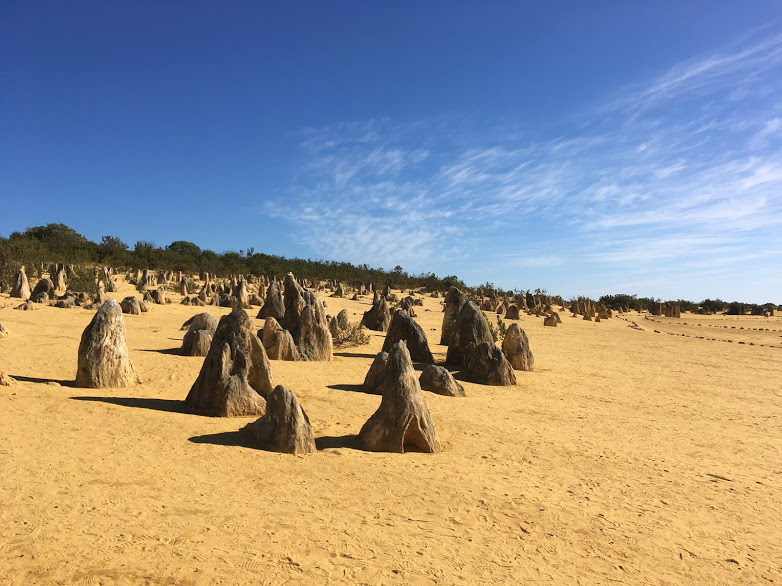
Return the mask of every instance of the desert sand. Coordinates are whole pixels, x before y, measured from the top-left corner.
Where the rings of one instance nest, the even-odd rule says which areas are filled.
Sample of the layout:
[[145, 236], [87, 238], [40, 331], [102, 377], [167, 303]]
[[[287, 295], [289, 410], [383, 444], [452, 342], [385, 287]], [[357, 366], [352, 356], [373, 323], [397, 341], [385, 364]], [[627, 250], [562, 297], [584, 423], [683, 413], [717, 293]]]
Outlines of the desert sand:
[[[650, 318], [633, 313], [595, 323], [561, 313], [562, 325], [543, 328], [543, 319], [522, 315], [518, 323], [528, 334], [535, 361], [535, 372], [517, 372], [518, 387], [490, 387], [463, 382], [466, 399], [424, 394], [444, 447], [442, 453], [375, 454], [360, 450], [354, 436], [381, 401], [358, 390], [384, 334], [370, 331], [370, 345], [336, 350], [333, 362], [272, 362], [273, 381], [294, 390], [311, 421], [319, 452], [296, 457], [257, 450], [244, 427], [255, 418], [208, 418], [183, 413], [183, 403], [204, 359], [176, 355], [182, 339], [181, 323], [202, 310], [221, 317], [230, 309], [188, 307], [175, 304], [153, 306], [148, 314], [124, 316], [130, 354], [144, 384], [122, 389], [74, 389], [79, 337], [95, 312], [39, 306], [36, 311], [12, 311], [19, 301], [0, 295], [0, 321], [11, 333], [0, 341], [0, 369], [16, 379], [16, 385], [0, 388], [0, 583], [5, 584], [244, 584], [248, 583], [501, 584], [768, 584], [782, 581], [782, 318], [681, 315], [681, 319]], [[438, 344], [442, 317], [440, 299], [426, 297], [416, 313], [438, 364], [445, 359], [446, 347]], [[371, 302], [324, 297], [329, 315], [347, 307], [351, 322], [359, 321]], [[124, 284], [110, 296], [119, 300], [136, 291]]]

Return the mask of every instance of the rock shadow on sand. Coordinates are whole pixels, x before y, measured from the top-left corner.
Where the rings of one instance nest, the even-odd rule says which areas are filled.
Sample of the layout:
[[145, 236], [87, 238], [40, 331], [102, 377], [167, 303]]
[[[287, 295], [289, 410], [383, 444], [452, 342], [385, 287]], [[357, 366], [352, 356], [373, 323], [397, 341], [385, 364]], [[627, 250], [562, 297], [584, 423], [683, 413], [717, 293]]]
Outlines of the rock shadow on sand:
[[145, 352], [158, 353], [168, 355], [173, 355], [182, 356], [181, 347], [174, 347], [176, 348], [158, 349], [141, 349], [138, 351]]
[[361, 442], [358, 435], [345, 435], [343, 436], [323, 436], [315, 439], [315, 443], [318, 450], [331, 449], [352, 449], [362, 451], [366, 451]]
[[179, 413], [185, 413], [184, 401], [179, 400], [150, 398], [130, 397], [81, 396], [69, 397], [74, 400], [97, 402], [101, 402], [128, 407], [154, 410], [166, 412]]
[[50, 378], [33, 377], [13, 374], [8, 375], [18, 382], [22, 382], [44, 384], [49, 384], [53, 383], [61, 386], [72, 387], [76, 384], [74, 380], [66, 380]]
[[333, 352], [333, 356], [344, 357], [352, 357], [363, 358], [374, 359], [377, 354], [359, 353], [346, 352]]
[[366, 393], [363, 389], [363, 384], [333, 384], [331, 385], [327, 385], [327, 388], [338, 390], [361, 393], [366, 394], [373, 394], [371, 393]]
[[245, 427], [239, 430], [194, 436], [188, 439], [189, 442], [197, 444], [209, 444], [223, 446], [243, 447], [263, 451], [258, 445], [252, 436], [247, 427]]

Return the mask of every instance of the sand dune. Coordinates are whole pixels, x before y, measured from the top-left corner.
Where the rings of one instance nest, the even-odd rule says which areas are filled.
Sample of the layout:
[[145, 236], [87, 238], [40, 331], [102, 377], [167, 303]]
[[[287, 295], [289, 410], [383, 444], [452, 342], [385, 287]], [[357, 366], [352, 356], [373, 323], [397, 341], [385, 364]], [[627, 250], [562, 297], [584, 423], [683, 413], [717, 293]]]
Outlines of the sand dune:
[[[294, 391], [310, 418], [319, 452], [302, 457], [258, 451], [243, 428], [252, 418], [216, 419], [183, 414], [182, 403], [204, 359], [178, 356], [182, 321], [202, 310], [221, 316], [229, 309], [154, 305], [148, 314], [125, 317], [130, 354], [144, 383], [127, 389], [73, 389], [79, 336], [94, 312], [43, 307], [24, 313], [10, 309], [19, 302], [1, 295], [0, 321], [12, 334], [0, 340], [0, 368], [18, 380], [13, 387], [0, 387], [0, 581], [4, 584], [82, 584], [405, 583], [700, 584], [769, 583], [782, 581], [782, 318], [681, 315], [682, 319], [650, 318], [634, 314], [597, 323], [562, 316], [562, 326], [544, 329], [542, 319], [523, 315], [518, 324], [528, 333], [535, 358], [535, 372], [517, 372], [518, 387], [489, 387], [463, 382], [467, 398], [450, 398], [424, 393], [445, 450], [436, 454], [373, 454], [359, 449], [354, 438], [381, 399], [358, 390], [373, 357], [382, 347], [383, 335], [372, 331], [370, 345], [339, 350], [332, 362], [272, 362], [273, 379]], [[440, 300], [427, 297], [416, 313], [438, 363], [444, 360], [446, 347], [439, 345]], [[330, 315], [345, 307], [356, 322], [370, 302], [326, 298]], [[136, 293], [124, 284], [113, 299]]]

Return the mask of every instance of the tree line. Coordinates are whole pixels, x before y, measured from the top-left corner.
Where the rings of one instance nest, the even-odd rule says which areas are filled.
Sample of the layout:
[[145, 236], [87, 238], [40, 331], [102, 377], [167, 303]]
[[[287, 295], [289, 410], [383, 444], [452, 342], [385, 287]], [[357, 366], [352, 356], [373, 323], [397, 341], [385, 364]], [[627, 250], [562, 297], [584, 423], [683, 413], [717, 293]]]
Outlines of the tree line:
[[233, 274], [282, 276], [290, 271], [298, 277], [313, 280], [333, 280], [353, 284], [362, 282], [407, 289], [422, 287], [446, 291], [451, 285], [466, 289], [466, 284], [454, 275], [439, 277], [433, 273], [409, 274], [399, 265], [390, 270], [370, 267], [366, 264], [356, 265], [346, 262], [292, 258], [256, 252], [254, 248], [217, 253], [187, 241], [175, 241], [163, 248], [150, 241], [137, 241], [132, 248], [118, 237], [106, 235], [97, 244], [64, 224], [51, 223], [46, 225], [27, 228], [24, 232], [15, 231], [7, 237], [0, 237], [0, 280], [10, 281], [20, 265], [25, 265], [30, 272], [43, 265], [59, 262], [67, 264], [109, 266], [119, 269], [150, 269], [227, 276]]
[[[455, 275], [439, 277], [433, 273], [409, 274], [399, 265], [389, 270], [344, 262], [291, 258], [257, 252], [253, 249], [217, 253], [187, 241], [175, 241], [164, 247], [142, 240], [136, 242], [132, 248], [118, 237], [106, 235], [97, 244], [62, 223], [51, 223], [44, 226], [29, 227], [22, 232], [15, 231], [7, 237], [0, 236], [0, 280], [10, 281], [21, 264], [31, 270], [57, 262], [80, 265], [110, 266], [119, 269], [149, 269], [195, 273], [207, 272], [218, 277], [234, 274], [280, 276], [290, 272], [299, 277], [311, 280], [334, 280], [350, 284], [371, 283], [402, 289], [425, 287], [443, 292], [453, 285], [481, 296], [496, 293], [511, 295], [525, 291], [503, 292], [490, 283], [471, 288]], [[712, 313], [723, 312], [733, 314], [759, 308], [778, 308], [775, 303], [767, 303], [762, 305], [707, 299], [697, 302], [679, 299], [664, 302], [679, 305], [682, 310], [693, 312], [701, 308]], [[627, 294], [603, 295], [598, 302], [609, 308], [616, 309], [624, 306], [649, 310], [653, 304], [664, 300]], [[534, 293], [547, 296], [548, 292], [537, 288]]]

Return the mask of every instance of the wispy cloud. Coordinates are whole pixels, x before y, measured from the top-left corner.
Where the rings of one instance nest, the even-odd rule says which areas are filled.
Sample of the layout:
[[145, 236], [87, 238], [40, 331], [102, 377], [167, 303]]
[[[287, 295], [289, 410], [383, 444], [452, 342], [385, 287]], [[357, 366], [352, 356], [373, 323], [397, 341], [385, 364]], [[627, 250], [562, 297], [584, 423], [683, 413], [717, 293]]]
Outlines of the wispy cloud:
[[[605, 274], [609, 267], [634, 260], [645, 263], [644, 271], [667, 271], [672, 264], [697, 270], [714, 264], [705, 260], [718, 257], [744, 263], [782, 253], [782, 98], [782, 36], [774, 36], [681, 63], [647, 83], [624, 89], [624, 94], [593, 113], [588, 132], [575, 128], [572, 134], [529, 143], [514, 137], [490, 142], [484, 135], [468, 146], [451, 139], [455, 132], [443, 132], [444, 120], [402, 123], [387, 119], [354, 122], [303, 131], [300, 146], [304, 162], [284, 199], [269, 202], [265, 212], [293, 223], [298, 239], [317, 255], [379, 265], [462, 274], [483, 269], [486, 279], [511, 286], [520, 282], [515, 273], [540, 267], [591, 266]], [[606, 287], [625, 282], [647, 282], [620, 270]]]

